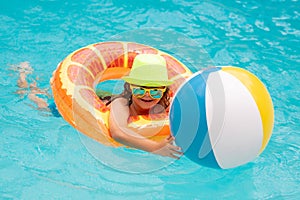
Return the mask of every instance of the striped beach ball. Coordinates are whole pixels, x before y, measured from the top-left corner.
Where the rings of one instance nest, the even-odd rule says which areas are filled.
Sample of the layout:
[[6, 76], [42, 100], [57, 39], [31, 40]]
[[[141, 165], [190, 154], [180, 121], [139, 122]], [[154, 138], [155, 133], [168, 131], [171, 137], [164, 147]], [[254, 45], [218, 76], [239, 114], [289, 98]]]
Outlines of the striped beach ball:
[[181, 147], [185, 155], [191, 160], [201, 165], [213, 168], [217, 168], [226, 169], [236, 167], [247, 163], [255, 159], [265, 148], [271, 136], [274, 122], [274, 113], [272, 101], [268, 91], [264, 85], [255, 75], [244, 69], [230, 66], [231, 67], [219, 67], [209, 68], [196, 73], [191, 77], [180, 87], [175, 95], [171, 105], [169, 116], [171, 132], [175, 137], [176, 144]]

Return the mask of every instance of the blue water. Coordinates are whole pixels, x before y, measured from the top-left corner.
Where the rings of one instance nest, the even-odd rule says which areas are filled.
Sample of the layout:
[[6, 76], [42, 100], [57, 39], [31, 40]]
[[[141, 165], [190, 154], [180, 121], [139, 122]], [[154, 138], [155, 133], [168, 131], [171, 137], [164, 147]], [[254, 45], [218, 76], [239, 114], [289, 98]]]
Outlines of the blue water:
[[[300, 53], [299, 49], [300, 33], [300, 4], [298, 0], [242, 1], [203, 1], [163, 0], [159, 1], [115, 0], [102, 1], [92, 0], [81, 1], [37, 0], [12, 1], [0, 1], [0, 67], [0, 87], [1, 91], [0, 122], [0, 199], [298, 199], [300, 195], [300, 130], [300, 79]], [[34, 73], [29, 76], [30, 81], [38, 77], [38, 85], [43, 88], [49, 88], [49, 78], [59, 62], [72, 51], [89, 44], [109, 40], [126, 40], [147, 44], [168, 52], [178, 58], [194, 71], [213, 65], [235, 65], [249, 70], [263, 81], [271, 94], [275, 110], [275, 124], [272, 137], [265, 151], [254, 161], [240, 167], [228, 170], [216, 170], [196, 165], [184, 157], [178, 161], [166, 163], [162, 158], [154, 158], [142, 152], [126, 149], [110, 149], [97, 144], [81, 135], [62, 119], [49, 116], [44, 112], [33, 109], [28, 97], [21, 98], [14, 93], [17, 89], [17, 72], [10, 70], [11, 66], [27, 60], [34, 69]], [[101, 152], [107, 152], [122, 156], [115, 159]]]

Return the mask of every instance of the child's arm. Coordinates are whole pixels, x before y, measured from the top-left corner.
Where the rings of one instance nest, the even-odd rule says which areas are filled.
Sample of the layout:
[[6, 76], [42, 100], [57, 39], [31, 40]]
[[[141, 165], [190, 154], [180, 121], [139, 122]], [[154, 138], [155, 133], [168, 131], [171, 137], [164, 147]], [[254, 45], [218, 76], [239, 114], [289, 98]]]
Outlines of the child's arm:
[[129, 115], [129, 108], [127, 104], [127, 100], [123, 98], [118, 98], [112, 102], [109, 120], [109, 124], [110, 130], [111, 135], [116, 141], [128, 146], [139, 149], [156, 154], [163, 156], [166, 156], [179, 159], [178, 155], [181, 155], [180, 148], [172, 144], [174, 139], [173, 137], [169, 137], [161, 142], [156, 142], [146, 138], [136, 133], [128, 128], [127, 122]]

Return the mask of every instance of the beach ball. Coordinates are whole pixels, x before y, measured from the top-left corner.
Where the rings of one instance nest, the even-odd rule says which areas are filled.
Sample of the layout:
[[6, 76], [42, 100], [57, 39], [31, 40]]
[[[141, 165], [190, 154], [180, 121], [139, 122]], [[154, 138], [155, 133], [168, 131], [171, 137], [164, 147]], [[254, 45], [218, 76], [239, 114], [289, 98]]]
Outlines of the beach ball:
[[186, 157], [195, 162], [201, 165], [213, 168], [225, 169], [232, 168], [245, 164], [255, 159], [265, 148], [271, 136], [274, 122], [274, 113], [272, 101], [269, 92], [261, 81], [254, 75], [248, 71], [242, 68], [227, 66], [229, 67], [217, 67], [209, 68], [194, 74], [180, 87], [174, 96], [169, 113], [170, 129], [175, 138], [176, 144], [181, 147]]

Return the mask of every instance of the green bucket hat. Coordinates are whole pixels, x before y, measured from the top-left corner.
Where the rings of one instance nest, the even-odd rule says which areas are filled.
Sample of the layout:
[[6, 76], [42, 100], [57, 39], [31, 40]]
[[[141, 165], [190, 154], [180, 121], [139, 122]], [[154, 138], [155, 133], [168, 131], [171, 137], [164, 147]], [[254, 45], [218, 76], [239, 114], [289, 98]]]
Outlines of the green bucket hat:
[[174, 81], [169, 80], [167, 71], [166, 62], [164, 58], [162, 56], [154, 54], [140, 54], [135, 57], [135, 58], [130, 72], [128, 76], [126, 76], [122, 77], [123, 80], [131, 84], [143, 86], [156, 87], [163, 86], [167, 86], [171, 85]]

